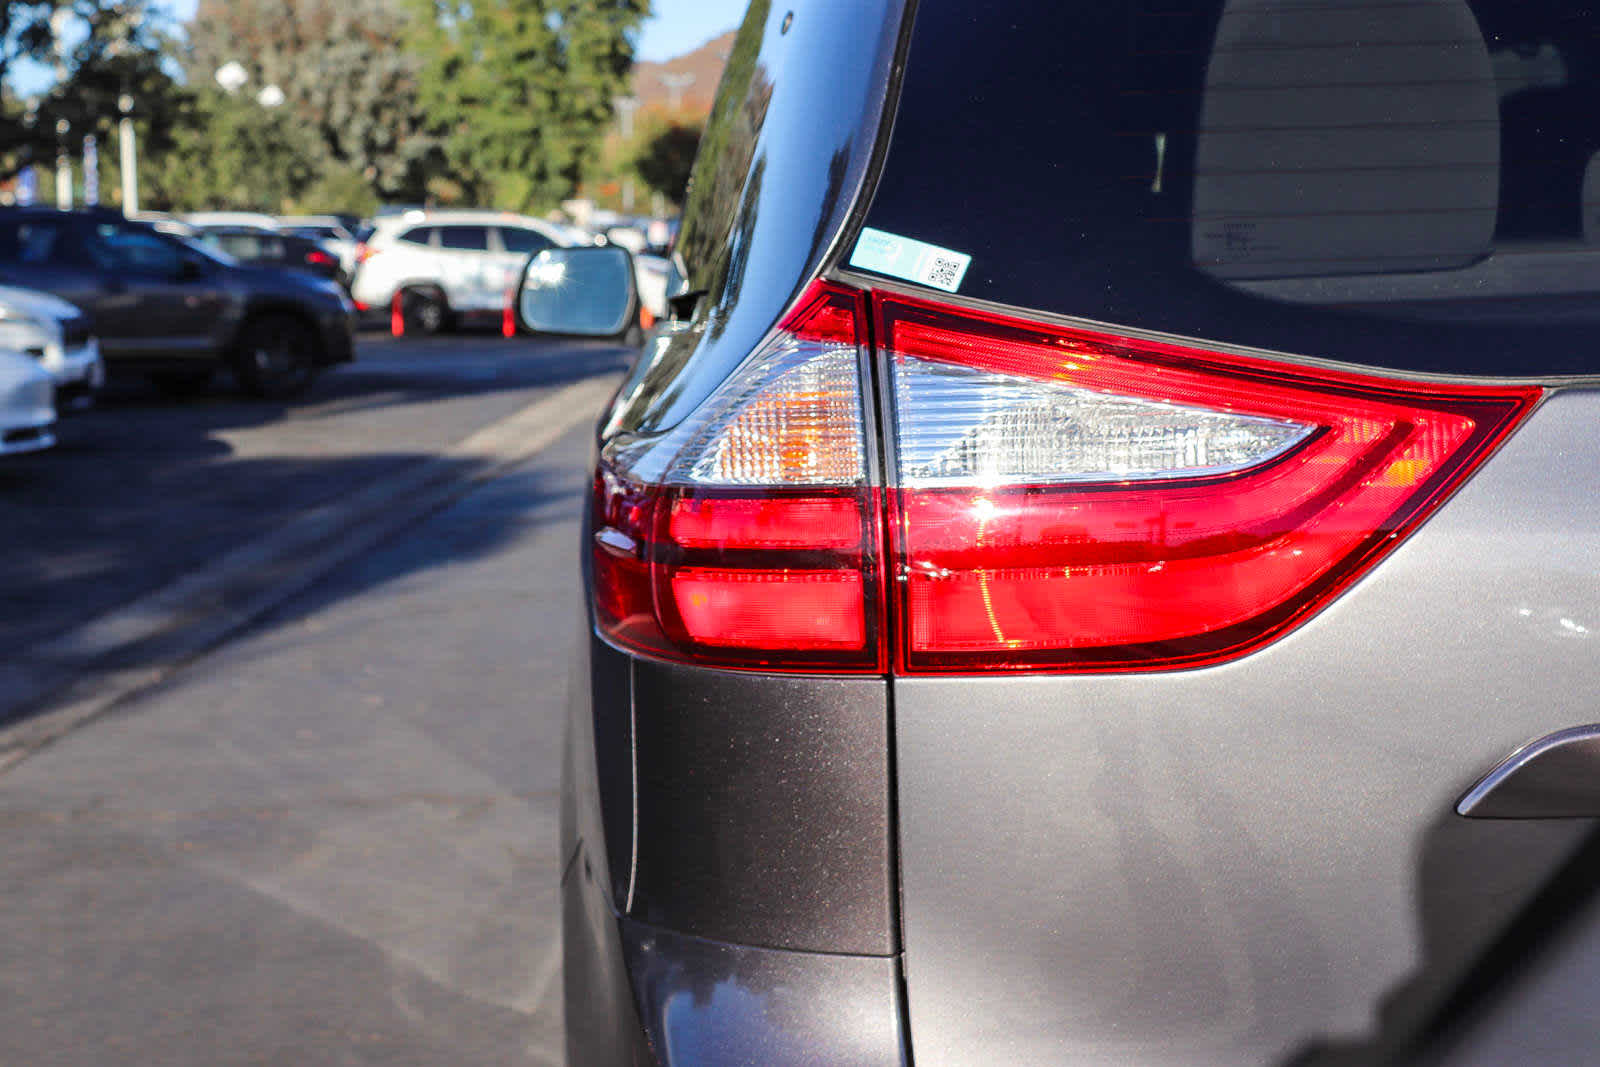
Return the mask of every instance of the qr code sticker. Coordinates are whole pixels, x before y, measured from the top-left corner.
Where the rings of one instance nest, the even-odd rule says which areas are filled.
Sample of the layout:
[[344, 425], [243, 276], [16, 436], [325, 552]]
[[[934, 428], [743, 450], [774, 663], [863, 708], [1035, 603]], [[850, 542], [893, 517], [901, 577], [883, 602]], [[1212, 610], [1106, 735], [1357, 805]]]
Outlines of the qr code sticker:
[[935, 253], [928, 256], [923, 266], [919, 280], [924, 284], [950, 292], [955, 292], [959, 288], [970, 261], [970, 257], [957, 254]]

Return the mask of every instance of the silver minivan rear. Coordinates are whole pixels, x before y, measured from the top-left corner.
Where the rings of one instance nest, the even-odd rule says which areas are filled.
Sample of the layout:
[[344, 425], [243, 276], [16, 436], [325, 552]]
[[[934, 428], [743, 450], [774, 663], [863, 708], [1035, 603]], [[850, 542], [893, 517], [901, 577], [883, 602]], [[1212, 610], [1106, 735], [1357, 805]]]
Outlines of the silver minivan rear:
[[[620, 1024], [656, 1062], [1303, 1064], [1443, 1062], [1522, 1047], [1534, 1062], [1592, 1059], [1595, 1036], [1569, 961], [1600, 873], [1600, 718], [1589, 695], [1600, 682], [1600, 512], [1593, 476], [1600, 456], [1600, 16], [1551, 0], [1106, 0], [1093, 4], [919, 2], [751, 7], [711, 121], [677, 251], [679, 320], [657, 335], [602, 424], [584, 563], [592, 596], [568, 757], [568, 991], [575, 1063], [624, 1056], [592, 1035]], [[1536, 1029], [1508, 1006], [1536, 985], [1546, 1006]]]

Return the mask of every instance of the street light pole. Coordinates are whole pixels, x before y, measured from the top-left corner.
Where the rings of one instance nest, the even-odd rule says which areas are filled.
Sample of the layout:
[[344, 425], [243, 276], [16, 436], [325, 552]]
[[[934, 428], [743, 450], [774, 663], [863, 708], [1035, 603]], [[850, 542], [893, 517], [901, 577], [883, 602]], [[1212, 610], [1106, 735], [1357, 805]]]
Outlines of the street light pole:
[[685, 73], [677, 74], [663, 74], [659, 76], [660, 83], [668, 90], [671, 110], [675, 112], [681, 110], [684, 90], [695, 84], [696, 76], [692, 73]]
[[634, 115], [641, 105], [641, 101], [637, 97], [625, 96], [619, 96], [614, 99], [613, 103], [619, 117], [619, 127], [621, 136], [624, 141], [630, 140], [633, 136], [634, 130]]
[[[618, 96], [612, 101], [619, 117], [620, 135], [625, 147], [632, 140], [634, 133], [634, 115], [641, 105], [641, 101], [637, 97], [627, 96]], [[622, 205], [625, 212], [632, 212], [634, 203], [634, 190], [631, 176], [624, 176], [622, 184]]]
[[58, 209], [65, 211], [73, 209], [72, 169], [67, 148], [67, 137], [70, 132], [70, 124], [65, 118], [57, 120], [56, 129], [58, 141], [56, 176], [56, 196]]
[[[56, 175], [56, 197], [58, 209], [65, 211], [73, 207], [72, 170], [67, 145], [67, 138], [70, 132], [70, 124], [64, 117], [56, 122], [57, 146]], [[64, 85], [68, 78], [66, 35], [72, 25], [74, 14], [69, 6], [55, 9], [49, 20], [53, 44], [57, 85]]]
[[122, 202], [125, 216], [132, 217], [139, 212], [136, 135], [131, 114], [134, 106], [134, 98], [125, 92], [119, 97], [118, 106], [121, 115], [118, 132], [119, 138]]

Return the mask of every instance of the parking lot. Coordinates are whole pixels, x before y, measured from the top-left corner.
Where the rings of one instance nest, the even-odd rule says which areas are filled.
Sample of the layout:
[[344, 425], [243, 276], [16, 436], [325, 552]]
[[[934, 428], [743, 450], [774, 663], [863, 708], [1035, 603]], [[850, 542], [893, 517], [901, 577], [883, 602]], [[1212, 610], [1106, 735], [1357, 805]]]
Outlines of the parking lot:
[[[0, 774], [0, 819], [11, 829], [0, 934], [10, 948], [0, 966], [0, 1022], [8, 1063], [104, 1064], [132, 1051], [155, 1063], [560, 1063], [557, 813], [559, 741], [571, 620], [577, 616], [573, 525], [582, 499], [590, 426], [574, 411], [554, 443], [525, 464], [499, 471], [249, 624], [239, 639], [116, 704], [90, 728], [63, 736]], [[408, 343], [368, 337], [358, 363], [330, 374], [303, 404], [264, 408], [225, 394], [180, 404], [128, 387], [65, 427], [61, 449], [6, 468], [4, 487], [21, 522], [7, 529], [5, 637], [23, 648], [74, 628], [213, 556], [447, 451], [447, 447], [582, 378], [610, 379], [621, 353], [479, 337]]]
[[57, 449], [0, 463], [0, 483], [10, 518], [0, 534], [0, 643], [18, 652], [158, 587], [311, 509], [402, 471], [528, 404], [547, 390], [619, 367], [616, 351], [473, 335], [401, 341], [369, 331], [357, 362], [324, 375], [307, 399], [285, 405], [239, 397], [222, 379], [212, 393], [195, 401], [172, 401], [136, 379], [113, 384], [95, 409], [63, 420]]

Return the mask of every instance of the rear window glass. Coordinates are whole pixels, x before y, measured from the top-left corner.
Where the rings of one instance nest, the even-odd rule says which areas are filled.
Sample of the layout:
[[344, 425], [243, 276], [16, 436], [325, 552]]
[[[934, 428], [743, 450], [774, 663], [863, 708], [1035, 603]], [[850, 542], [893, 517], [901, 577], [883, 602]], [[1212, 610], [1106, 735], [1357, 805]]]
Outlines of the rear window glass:
[[221, 233], [202, 236], [203, 242], [241, 260], [281, 259], [284, 255], [283, 241], [275, 236], [247, 233]]
[[0, 262], [28, 265], [60, 265], [66, 263], [80, 264], [84, 257], [72, 254], [78, 245], [67, 227], [56, 220], [16, 220], [0, 221]]
[[178, 246], [151, 231], [110, 224], [101, 224], [94, 227], [93, 250], [102, 267], [109, 270], [161, 278], [176, 276], [181, 266], [182, 258]]
[[433, 227], [416, 227], [405, 232], [397, 238], [397, 242], [425, 246], [432, 246], [435, 231]]
[[957, 291], [964, 296], [1154, 330], [1408, 370], [1504, 375], [1600, 372], [1600, 354], [1589, 340], [1600, 321], [1600, 13], [1559, 0], [1107, 0], [1092, 4], [1039, 4], [1002, 0], [979, 9], [956, 0], [925, 0], [918, 8], [894, 136], [866, 226], [973, 257]]
[[488, 232], [486, 227], [460, 226], [447, 226], [439, 228], [441, 248], [468, 251], [488, 251]]
[[553, 246], [553, 241], [534, 230], [522, 228], [502, 228], [500, 232], [504, 248], [508, 253], [525, 254], [533, 254]]

